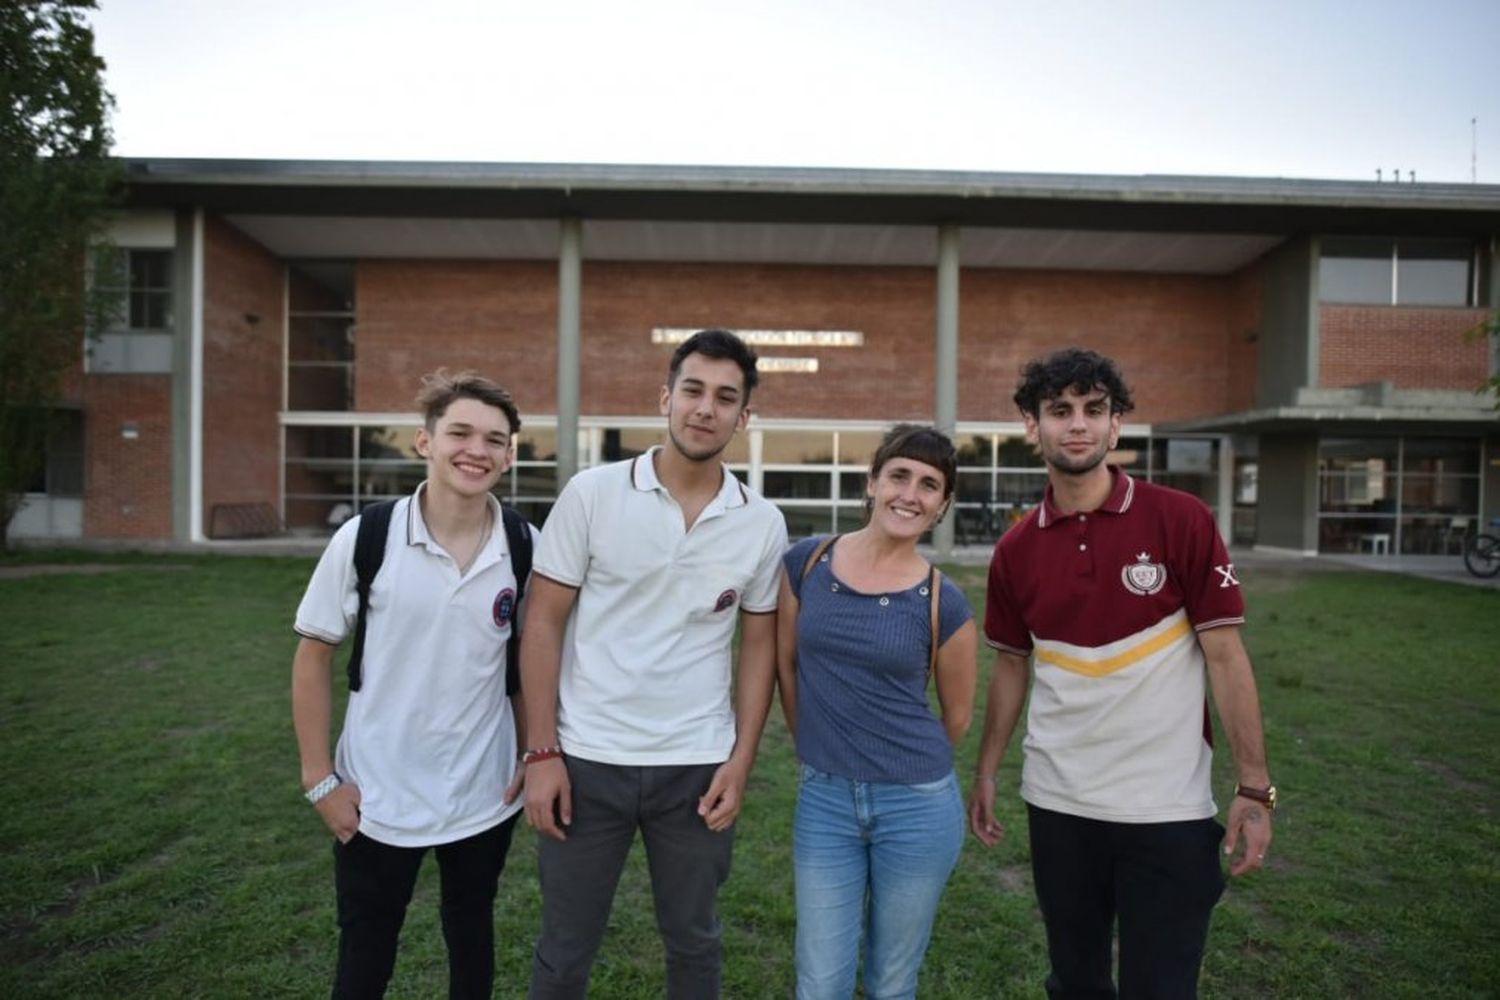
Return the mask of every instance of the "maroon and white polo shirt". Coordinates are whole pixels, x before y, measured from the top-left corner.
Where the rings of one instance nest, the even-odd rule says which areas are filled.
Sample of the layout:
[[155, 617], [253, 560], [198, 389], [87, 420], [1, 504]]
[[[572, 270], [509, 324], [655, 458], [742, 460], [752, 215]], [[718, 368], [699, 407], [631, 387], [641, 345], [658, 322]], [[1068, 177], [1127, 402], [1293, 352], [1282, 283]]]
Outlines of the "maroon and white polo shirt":
[[1244, 601], [1233, 566], [1208, 507], [1186, 493], [1141, 482], [1112, 467], [1114, 485], [1108, 500], [1096, 511], [1063, 515], [1053, 503], [1050, 486], [1042, 504], [998, 542], [990, 566], [985, 635], [994, 648], [1033, 656], [1034, 674], [1024, 751], [1022, 797], [1038, 807], [1084, 817], [1121, 822], [1156, 822], [1206, 818], [1217, 814], [1210, 787], [1211, 750], [1206, 698], [1206, 668], [1196, 631], [1244, 623]]

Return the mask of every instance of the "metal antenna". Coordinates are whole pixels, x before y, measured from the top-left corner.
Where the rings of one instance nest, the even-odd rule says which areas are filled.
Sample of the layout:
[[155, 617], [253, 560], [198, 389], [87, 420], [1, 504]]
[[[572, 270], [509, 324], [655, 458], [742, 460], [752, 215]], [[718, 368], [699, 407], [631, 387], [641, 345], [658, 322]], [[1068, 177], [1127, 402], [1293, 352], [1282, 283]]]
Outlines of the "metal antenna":
[[1471, 117], [1471, 183], [1477, 183], [1477, 117]]

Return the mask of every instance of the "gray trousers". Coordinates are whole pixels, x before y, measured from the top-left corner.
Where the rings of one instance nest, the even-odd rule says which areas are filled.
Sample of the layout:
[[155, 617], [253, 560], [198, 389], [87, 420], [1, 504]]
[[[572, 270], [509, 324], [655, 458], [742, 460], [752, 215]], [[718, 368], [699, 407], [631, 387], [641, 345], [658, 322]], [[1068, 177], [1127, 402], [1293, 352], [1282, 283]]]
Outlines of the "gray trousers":
[[697, 812], [698, 799], [706, 791], [718, 765], [658, 766], [609, 765], [570, 757], [566, 759], [572, 795], [573, 817], [565, 842], [539, 836], [538, 861], [543, 900], [542, 929], [534, 954], [530, 1000], [581, 1000], [586, 994], [590, 972], [607, 924], [617, 884], [638, 828], [645, 843], [656, 916], [666, 951], [666, 996], [672, 1000], [703, 1000], [719, 997], [722, 954], [715, 896], [729, 874], [734, 829], [712, 833]]

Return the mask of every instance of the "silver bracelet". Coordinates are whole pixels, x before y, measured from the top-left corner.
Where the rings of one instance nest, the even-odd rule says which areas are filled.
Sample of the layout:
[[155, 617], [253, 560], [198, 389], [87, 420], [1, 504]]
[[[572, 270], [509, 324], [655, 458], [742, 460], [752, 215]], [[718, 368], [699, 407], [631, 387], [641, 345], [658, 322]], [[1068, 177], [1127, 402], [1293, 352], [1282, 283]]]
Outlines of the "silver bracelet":
[[343, 783], [340, 776], [335, 772], [330, 774], [310, 789], [305, 792], [305, 797], [309, 803], [315, 805]]

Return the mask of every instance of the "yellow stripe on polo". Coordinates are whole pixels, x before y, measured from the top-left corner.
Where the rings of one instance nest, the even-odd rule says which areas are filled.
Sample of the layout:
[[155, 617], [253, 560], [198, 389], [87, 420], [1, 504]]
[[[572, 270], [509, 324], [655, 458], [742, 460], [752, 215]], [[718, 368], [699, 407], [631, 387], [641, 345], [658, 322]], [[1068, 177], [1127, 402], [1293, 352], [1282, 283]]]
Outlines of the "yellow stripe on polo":
[[1135, 637], [1096, 650], [1047, 640], [1036, 640], [1035, 655], [1037, 662], [1050, 664], [1071, 672], [1090, 677], [1104, 677], [1122, 670], [1167, 648], [1193, 631], [1191, 624], [1184, 613], [1180, 611]]

